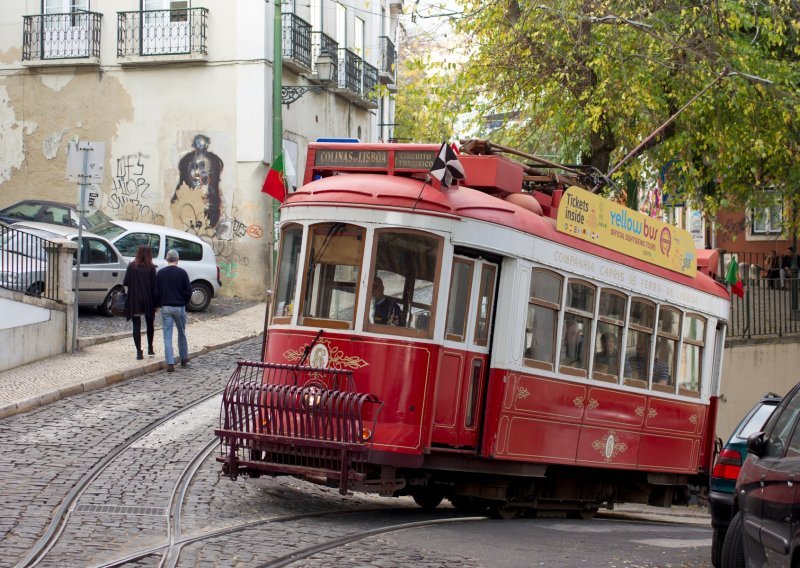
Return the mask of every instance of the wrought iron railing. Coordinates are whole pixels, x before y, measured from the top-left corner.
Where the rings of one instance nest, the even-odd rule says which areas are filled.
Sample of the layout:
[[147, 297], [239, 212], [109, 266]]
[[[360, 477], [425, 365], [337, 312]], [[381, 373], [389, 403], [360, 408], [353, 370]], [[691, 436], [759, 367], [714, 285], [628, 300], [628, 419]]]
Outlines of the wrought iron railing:
[[318, 57], [321, 52], [326, 51], [333, 57], [334, 61], [333, 73], [331, 80], [334, 85], [338, 85], [339, 67], [338, 63], [339, 51], [339, 47], [337, 42], [329, 36], [321, 32], [312, 32], [312, 60], [316, 62]]
[[396, 51], [393, 42], [386, 36], [379, 36], [380, 59], [379, 70], [382, 76], [385, 76], [389, 81], [393, 83], [396, 77]]
[[362, 68], [363, 60], [357, 55], [349, 49], [344, 48], [339, 50], [339, 56], [338, 61], [339, 65], [338, 84], [340, 88], [349, 90], [356, 94], [362, 92]]
[[117, 57], [175, 55], [188, 54], [207, 55], [207, 30], [208, 8], [188, 8], [184, 9], [118, 12]]
[[316, 475], [338, 480], [341, 492], [345, 494], [350, 483], [364, 478], [361, 466], [368, 451], [382, 403], [372, 394], [356, 392], [352, 371], [292, 365], [239, 361], [223, 393], [220, 415], [220, 426], [215, 432], [221, 440], [219, 461], [223, 463], [223, 471], [235, 479], [242, 472], [258, 475], [259, 471], [277, 475]]
[[741, 299], [736, 295], [731, 295], [731, 308], [728, 337], [751, 338], [800, 334], [800, 282], [796, 271], [792, 270], [790, 255], [777, 255], [777, 260], [773, 262], [771, 256], [763, 253], [734, 253], [728, 252], [722, 255], [720, 273], [723, 279], [728, 271], [732, 258], [736, 258], [738, 265], [738, 273], [744, 287], [744, 295]]
[[284, 58], [292, 59], [308, 68], [312, 68], [311, 49], [311, 25], [293, 13], [286, 13], [282, 15], [282, 53]]
[[376, 102], [378, 97], [377, 89], [378, 81], [378, 69], [364, 61], [363, 64], [363, 79], [361, 92], [362, 98], [369, 101]]
[[77, 11], [69, 13], [47, 14], [23, 16], [23, 48], [22, 57], [23, 61], [92, 58], [99, 58], [102, 14], [86, 11]]
[[48, 253], [47, 249], [52, 247], [56, 248], [60, 245], [42, 237], [10, 227], [0, 226], [0, 288], [21, 292], [33, 296], [55, 300], [59, 299], [58, 287], [59, 277], [58, 262], [48, 263], [48, 257], [53, 257], [53, 253]]

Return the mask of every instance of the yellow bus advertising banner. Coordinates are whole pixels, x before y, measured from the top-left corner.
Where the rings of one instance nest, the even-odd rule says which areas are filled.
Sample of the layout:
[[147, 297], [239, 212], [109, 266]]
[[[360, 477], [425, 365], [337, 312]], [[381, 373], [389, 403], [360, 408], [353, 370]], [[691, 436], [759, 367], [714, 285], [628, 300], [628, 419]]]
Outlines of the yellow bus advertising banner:
[[564, 194], [559, 205], [557, 220], [558, 231], [667, 269], [692, 277], [697, 274], [697, 257], [695, 244], [690, 234], [684, 230], [638, 212], [572, 185]]

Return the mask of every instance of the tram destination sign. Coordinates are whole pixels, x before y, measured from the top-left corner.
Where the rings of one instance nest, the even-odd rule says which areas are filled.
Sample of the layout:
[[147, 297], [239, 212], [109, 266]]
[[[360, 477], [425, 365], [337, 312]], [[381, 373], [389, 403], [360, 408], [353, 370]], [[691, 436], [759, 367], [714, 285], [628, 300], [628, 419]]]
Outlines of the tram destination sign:
[[320, 149], [315, 152], [314, 168], [334, 168], [343, 169], [358, 168], [388, 170], [391, 153], [394, 157], [394, 170], [425, 172], [430, 170], [435, 157], [436, 151], [405, 150], [376, 150]]
[[577, 187], [573, 186], [563, 196], [558, 209], [557, 224], [558, 231], [673, 271], [692, 277], [697, 273], [697, 255], [694, 241], [687, 231], [638, 212]]
[[316, 167], [353, 168], [369, 168], [388, 169], [388, 164], [389, 152], [378, 150], [355, 150], [333, 149], [318, 149], [315, 154], [314, 165]]

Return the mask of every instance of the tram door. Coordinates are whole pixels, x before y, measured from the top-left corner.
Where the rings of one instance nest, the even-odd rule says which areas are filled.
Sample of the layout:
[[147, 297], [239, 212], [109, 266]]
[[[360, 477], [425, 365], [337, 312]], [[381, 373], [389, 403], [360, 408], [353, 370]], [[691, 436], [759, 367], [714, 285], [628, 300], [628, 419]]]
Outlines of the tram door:
[[450, 282], [444, 345], [440, 355], [437, 377], [432, 438], [432, 445], [465, 448], [476, 448], [480, 437], [481, 411], [485, 396], [491, 332], [498, 268], [496, 264], [479, 259], [455, 256]]

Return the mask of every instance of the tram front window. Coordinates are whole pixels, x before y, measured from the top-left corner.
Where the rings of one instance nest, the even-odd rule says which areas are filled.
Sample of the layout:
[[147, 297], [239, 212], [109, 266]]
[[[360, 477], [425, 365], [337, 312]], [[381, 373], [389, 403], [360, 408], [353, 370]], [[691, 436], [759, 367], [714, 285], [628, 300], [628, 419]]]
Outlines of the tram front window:
[[342, 223], [327, 223], [310, 226], [309, 231], [309, 247], [306, 266], [301, 325], [341, 328], [352, 328], [357, 286], [363, 253], [364, 229], [359, 227]]
[[442, 241], [439, 237], [406, 230], [378, 230], [375, 237], [376, 241], [367, 317], [364, 328], [383, 333], [428, 337], [432, 336], [438, 268], [440, 264]]
[[284, 228], [281, 235], [280, 244], [279, 267], [276, 285], [275, 301], [273, 315], [278, 318], [289, 318], [293, 314], [299, 257], [302, 239], [302, 228], [298, 225], [291, 225]]

